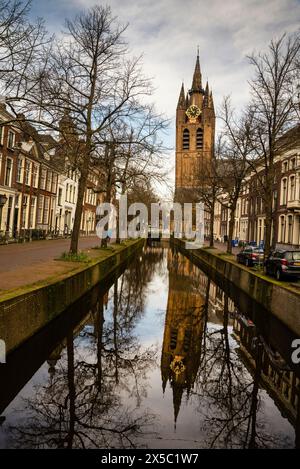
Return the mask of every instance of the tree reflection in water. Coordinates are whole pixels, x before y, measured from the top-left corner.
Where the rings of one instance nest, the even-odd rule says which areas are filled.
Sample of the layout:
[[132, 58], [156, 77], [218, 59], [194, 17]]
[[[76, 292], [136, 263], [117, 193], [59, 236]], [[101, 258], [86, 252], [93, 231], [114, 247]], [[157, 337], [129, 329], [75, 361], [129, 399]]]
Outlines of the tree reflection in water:
[[[69, 333], [65, 340], [54, 350], [49, 358], [49, 377], [46, 385], [35, 386], [33, 396], [25, 399], [23, 408], [24, 418], [21, 424], [9, 428], [15, 447], [30, 448], [121, 448], [135, 447], [137, 438], [151, 433], [151, 426], [155, 414], [140, 409], [141, 399], [146, 396], [147, 382], [147, 372], [157, 365], [157, 347], [153, 346], [143, 349], [134, 332], [137, 324], [144, 314], [144, 300], [147, 287], [155, 271], [155, 265], [162, 263], [163, 251], [154, 248], [146, 251], [140, 261], [133, 264], [123, 275], [120, 280], [116, 278], [112, 291], [113, 301], [108, 303], [107, 295], [99, 296], [97, 303], [81, 325]], [[122, 397], [125, 392], [136, 398], [136, 408], [129, 408], [124, 405]]]
[[[198, 318], [202, 323], [201, 329], [194, 320], [192, 336], [198, 327], [198, 336], [200, 344], [200, 353], [190, 344], [189, 357], [185, 356], [183, 363], [188, 363], [192, 358], [195, 364], [189, 368], [197, 371], [195, 379], [187, 376], [183, 377], [188, 397], [201, 415], [201, 429], [206, 436], [204, 446], [228, 448], [283, 447], [289, 440], [282, 434], [274, 434], [273, 428], [268, 428], [262, 418], [261, 381], [263, 345], [258, 335], [253, 342], [251, 352], [254, 368], [250, 371], [246, 367], [240, 350], [232, 336], [232, 319], [235, 308], [233, 303], [224, 292], [220, 292], [207, 276], [202, 273], [197, 267], [193, 267], [187, 259], [174, 250], [168, 261], [170, 281], [168, 308], [172, 310], [173, 317], [182, 315], [179, 308], [186, 311], [199, 308], [199, 297], [203, 297]], [[179, 302], [177, 297], [182, 289], [181, 298], [185, 298], [185, 306]], [[171, 325], [165, 325], [171, 330], [177, 328], [175, 319]], [[179, 412], [178, 407], [175, 412], [175, 423]], [[192, 391], [189, 387], [188, 382], [192, 383]], [[174, 393], [174, 379], [171, 385]], [[187, 375], [188, 365], [183, 374]], [[177, 378], [178, 384], [181, 379]]]
[[[166, 444], [180, 445], [184, 442], [198, 443], [200, 447], [250, 448], [291, 446], [291, 439], [270, 426], [274, 420], [268, 418], [264, 402], [270, 403], [263, 388], [266, 345], [258, 329], [252, 324], [248, 350], [233, 333], [233, 318], [240, 316], [233, 301], [202, 272], [176, 251], [168, 251], [166, 270], [166, 252], [159, 247], [146, 248], [139, 259], [135, 260], [120, 278], [116, 277], [109, 293], [98, 292], [98, 297], [89, 303], [93, 306], [81, 323], [71, 329], [63, 341], [55, 347], [48, 359], [49, 370], [46, 380], [41, 379], [41, 384], [36, 384], [30, 398], [25, 398], [21, 416], [16, 425], [9, 427], [13, 446], [27, 448], [124, 448], [160, 445], [165, 440]], [[159, 287], [169, 281], [168, 298], [160, 364], [158, 360], [158, 346], [143, 345], [138, 333], [138, 326], [145, 319], [146, 301], [151, 295], [151, 280], [158, 274]], [[155, 297], [150, 314], [155, 331], [155, 321], [158, 305]], [[161, 391], [157, 372], [160, 367], [163, 392]], [[172, 404], [177, 435], [173, 434]], [[198, 429], [199, 433], [192, 433], [189, 427]], [[160, 404], [168, 385], [164, 403]]]

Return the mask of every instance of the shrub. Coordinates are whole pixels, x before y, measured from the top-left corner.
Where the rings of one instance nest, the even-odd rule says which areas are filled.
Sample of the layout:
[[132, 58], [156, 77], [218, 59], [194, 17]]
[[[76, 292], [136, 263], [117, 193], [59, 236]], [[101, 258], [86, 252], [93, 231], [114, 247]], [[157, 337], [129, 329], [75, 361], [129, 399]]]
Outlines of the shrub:
[[87, 262], [89, 261], [89, 257], [83, 252], [75, 253], [63, 252], [61, 256], [60, 257], [61, 260], [75, 262]]

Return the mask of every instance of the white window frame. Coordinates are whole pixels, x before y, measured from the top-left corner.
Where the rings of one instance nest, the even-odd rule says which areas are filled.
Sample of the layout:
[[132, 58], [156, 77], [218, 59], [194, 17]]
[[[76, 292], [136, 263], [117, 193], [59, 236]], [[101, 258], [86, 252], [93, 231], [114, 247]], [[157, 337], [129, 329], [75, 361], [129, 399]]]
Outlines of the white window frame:
[[[15, 136], [16, 136], [15, 132], [10, 129], [8, 130], [7, 141], [7, 147], [11, 149], [13, 149], [15, 145]], [[9, 144], [10, 136], [11, 134], [12, 136], [12, 145]]]
[[[9, 157], [7, 157], [6, 160], [5, 168], [4, 181], [4, 185], [11, 187], [12, 182], [13, 166], [13, 159]], [[9, 160], [11, 161], [11, 165], [10, 170], [9, 181], [7, 185], [6, 182], [7, 166], [8, 159]]]

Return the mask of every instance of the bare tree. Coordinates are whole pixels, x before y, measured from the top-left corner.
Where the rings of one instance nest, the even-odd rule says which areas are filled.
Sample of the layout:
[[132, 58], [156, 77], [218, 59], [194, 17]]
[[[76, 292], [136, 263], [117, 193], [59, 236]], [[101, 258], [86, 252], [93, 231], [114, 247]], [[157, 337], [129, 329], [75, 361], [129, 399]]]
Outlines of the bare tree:
[[247, 108], [237, 118], [232, 108], [229, 97], [225, 97], [221, 108], [220, 117], [224, 123], [223, 135], [225, 142], [222, 149], [223, 153], [221, 163], [221, 170], [219, 174], [223, 188], [227, 195], [225, 203], [220, 200], [229, 211], [229, 229], [227, 243], [227, 253], [232, 253], [232, 242], [234, 229], [236, 208], [246, 174], [249, 169], [249, 160], [253, 154], [252, 144], [253, 124], [254, 119], [252, 110]]
[[121, 116], [126, 116], [129, 120], [136, 114], [140, 97], [151, 92], [148, 80], [143, 77], [139, 59], [125, 59], [126, 48], [122, 40], [122, 35], [126, 27], [119, 26], [108, 7], [95, 7], [77, 16], [74, 21], [67, 21], [67, 41], [55, 51], [52, 69], [53, 73], [46, 83], [46, 90], [54, 106], [54, 110], [60, 109], [68, 110], [73, 118], [79, 137], [82, 141], [82, 159], [74, 224], [71, 241], [70, 251], [76, 254], [78, 247], [83, 200], [89, 172], [91, 157], [96, 147], [96, 138], [108, 125]]
[[207, 164], [203, 164], [198, 178], [199, 184], [195, 191], [196, 198], [200, 201], [204, 203], [205, 209], [209, 214], [209, 246], [214, 247], [214, 217], [216, 204], [219, 197], [223, 191], [222, 178], [220, 171], [222, 167], [223, 141], [221, 133], [218, 137], [214, 152], [212, 155], [212, 159]]
[[27, 118], [39, 123], [40, 127], [53, 131], [61, 131], [58, 124], [66, 115], [72, 120], [73, 130], [67, 130], [67, 137], [72, 140], [76, 138], [79, 143], [77, 149], [78, 154], [76, 158], [80, 175], [76, 209], [70, 249], [73, 254], [77, 252], [84, 195], [89, 174], [91, 158], [96, 148], [99, 135], [121, 118], [129, 120], [133, 119], [141, 109], [140, 98], [151, 94], [150, 81], [143, 76], [140, 58], [129, 58], [126, 45], [121, 37], [127, 27], [119, 25], [108, 7], [96, 6], [76, 16], [74, 20], [67, 20], [64, 41], [57, 40], [52, 44], [39, 49], [39, 60], [32, 60], [24, 73], [14, 70], [5, 81], [5, 90], [10, 96], [10, 105], [16, 113], [24, 113]]
[[14, 1], [0, 0], [0, 90], [3, 102], [7, 103], [12, 114], [11, 121], [15, 122], [24, 121], [22, 114], [26, 102], [27, 108], [26, 110], [28, 119], [37, 121], [37, 114], [28, 112], [30, 108], [36, 107], [37, 96], [41, 95], [39, 90], [38, 94], [36, 89], [40, 89], [40, 79], [47, 67], [47, 56], [46, 51], [51, 48], [53, 37], [49, 36], [45, 28], [44, 22], [41, 18], [35, 22], [31, 22], [28, 17], [31, 5], [31, 1], [13, 0]]
[[299, 60], [300, 42], [299, 35], [288, 36], [284, 35], [277, 40], [272, 40], [267, 51], [252, 55], [248, 58], [254, 69], [254, 76], [250, 83], [252, 98], [251, 106], [254, 113], [254, 122], [252, 140], [253, 148], [257, 154], [255, 164], [251, 163], [262, 189], [265, 208], [265, 257], [269, 254], [272, 242], [271, 237], [273, 214], [272, 202], [273, 198], [273, 187], [275, 175], [275, 157], [284, 150], [290, 141], [281, 137], [300, 120], [296, 113], [295, 101], [297, 97], [297, 80], [299, 83], [299, 68], [297, 64]]
[[[114, 121], [104, 132], [100, 133], [98, 137], [96, 154], [93, 160], [93, 164], [101, 168], [103, 173], [102, 184], [97, 190], [104, 193], [104, 200], [109, 203], [113, 195], [119, 194], [124, 195], [129, 190], [143, 186], [150, 188], [151, 184], [150, 181], [160, 183], [165, 181], [166, 173], [163, 169], [162, 158], [162, 154], [166, 150], [161, 139], [161, 134], [168, 125], [168, 121], [161, 115], [156, 113], [153, 105], [141, 105], [139, 110], [130, 122], [126, 119], [119, 119]], [[117, 222], [117, 242], [119, 242], [119, 227]], [[119, 201], [115, 199], [115, 204]]]

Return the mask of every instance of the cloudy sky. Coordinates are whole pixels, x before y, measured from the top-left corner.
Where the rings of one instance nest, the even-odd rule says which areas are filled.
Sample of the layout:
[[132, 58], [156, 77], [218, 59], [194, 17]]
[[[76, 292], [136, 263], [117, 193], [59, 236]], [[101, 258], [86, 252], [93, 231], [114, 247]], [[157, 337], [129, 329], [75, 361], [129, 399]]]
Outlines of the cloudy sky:
[[[197, 46], [199, 45], [202, 76], [205, 82], [207, 78], [213, 90], [216, 107], [221, 102], [222, 96], [230, 94], [236, 107], [247, 101], [247, 80], [251, 74], [251, 69], [245, 56], [255, 50], [264, 49], [272, 38], [280, 36], [284, 32], [296, 31], [300, 24], [300, 0], [125, 0], [52, 0], [33, 0], [33, 15], [45, 17], [49, 30], [58, 32], [62, 29], [64, 17], [71, 17], [79, 11], [95, 4], [105, 4], [111, 6], [113, 14], [119, 17], [120, 22], [129, 23], [126, 36], [134, 55], [144, 54], [144, 69], [147, 75], [153, 77], [156, 92], [153, 98], [159, 110], [166, 113], [174, 121], [176, 106], [182, 79], [186, 88], [190, 87], [196, 56]], [[168, 145], [174, 145], [174, 124], [165, 140]], [[174, 155], [167, 161], [170, 169], [174, 163]]]

